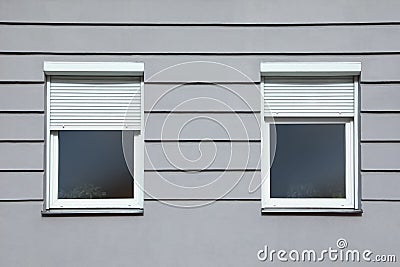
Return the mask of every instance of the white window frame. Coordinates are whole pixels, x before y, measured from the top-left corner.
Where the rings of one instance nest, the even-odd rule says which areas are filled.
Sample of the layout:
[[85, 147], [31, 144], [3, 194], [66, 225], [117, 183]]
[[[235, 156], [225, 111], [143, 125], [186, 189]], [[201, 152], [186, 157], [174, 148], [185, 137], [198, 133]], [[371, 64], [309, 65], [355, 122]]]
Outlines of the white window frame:
[[[301, 62], [299, 63], [261, 63], [261, 73], [262, 77], [261, 88], [262, 92], [264, 91], [264, 77], [271, 76], [277, 77], [278, 76], [288, 77], [301, 76], [315, 77], [322, 76], [334, 76], [339, 77], [352, 75], [355, 90], [354, 95], [354, 117], [348, 117], [339, 116], [335, 117], [304, 117], [300, 116], [273, 118], [271, 113], [265, 115], [264, 106], [264, 93], [262, 93], [261, 103], [261, 184], [261, 204], [263, 212], [360, 212], [359, 181], [360, 177], [359, 162], [359, 106], [358, 102], [359, 94], [359, 83], [358, 76], [361, 71], [361, 63], [309, 63]], [[270, 152], [270, 126], [276, 124], [339, 124], [345, 124], [346, 162], [345, 178], [346, 182], [346, 198], [271, 198], [270, 193], [270, 169], [271, 165]]]
[[[144, 83], [143, 79], [144, 67], [144, 63], [116, 62], [45, 62], [46, 86], [47, 109], [46, 122], [46, 190], [45, 213], [57, 212], [64, 213], [103, 213], [112, 212], [125, 213], [143, 210], [144, 200], [144, 133], [144, 128], [143, 123], [144, 115], [143, 108], [144, 104], [143, 93]], [[129, 130], [134, 132], [133, 165], [134, 168], [133, 173], [134, 178], [133, 189], [133, 198], [97, 199], [58, 199], [58, 175], [59, 147], [58, 130], [50, 130], [50, 115], [49, 117], [51, 75], [55, 75], [86, 76], [129, 76], [140, 77], [141, 103], [141, 126], [140, 130]], [[94, 131], [106, 129], [89, 129]], [[121, 135], [124, 130], [115, 129], [121, 131]]]
[[[345, 199], [327, 198], [271, 198], [270, 193], [270, 172], [265, 172], [264, 174], [266, 179], [262, 194], [266, 196], [263, 199], [263, 207], [268, 208], [318, 208], [354, 208], [354, 135], [353, 121], [345, 118], [335, 119], [324, 119], [318, 118], [314, 119], [295, 118], [297, 119], [277, 119], [273, 122], [269, 122], [265, 120], [262, 126], [264, 129], [263, 131], [264, 149], [269, 152], [270, 150], [270, 129], [271, 125], [288, 124], [286, 125], [301, 124], [341, 124], [345, 125], [345, 136], [346, 166], [345, 171], [346, 197]], [[266, 166], [271, 166], [270, 153], [265, 152], [262, 160], [266, 162]]]

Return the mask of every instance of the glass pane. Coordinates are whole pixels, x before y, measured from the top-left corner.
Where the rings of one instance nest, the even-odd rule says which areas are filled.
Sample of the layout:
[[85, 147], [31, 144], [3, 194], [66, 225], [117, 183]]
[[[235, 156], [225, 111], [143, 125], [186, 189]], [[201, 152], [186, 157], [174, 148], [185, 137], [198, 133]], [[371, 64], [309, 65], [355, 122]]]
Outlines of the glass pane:
[[[271, 169], [271, 198], [345, 198], [345, 124], [276, 124], [276, 148], [275, 157]], [[275, 134], [272, 126], [270, 132], [272, 141]]]
[[[119, 198], [133, 198], [133, 180], [125, 161], [122, 148], [122, 131], [59, 131], [59, 199], [86, 199]], [[133, 148], [133, 133], [132, 131], [131, 145]]]

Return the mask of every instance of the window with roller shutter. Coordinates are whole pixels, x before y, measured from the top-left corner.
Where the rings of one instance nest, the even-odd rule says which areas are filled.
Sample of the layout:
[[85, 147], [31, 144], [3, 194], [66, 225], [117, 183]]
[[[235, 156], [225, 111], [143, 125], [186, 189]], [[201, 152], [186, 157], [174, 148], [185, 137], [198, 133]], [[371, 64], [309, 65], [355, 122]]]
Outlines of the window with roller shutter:
[[294, 63], [261, 63], [262, 89], [262, 157], [262, 207], [265, 212], [355, 212], [360, 211], [359, 202], [359, 167], [358, 152], [359, 148], [358, 129], [359, 120], [358, 96], [359, 86], [358, 79], [361, 69], [361, 63], [343, 62], [324, 63], [320, 62], [304, 62]]
[[47, 113], [46, 194], [46, 211], [50, 212], [71, 213], [140, 212], [143, 208], [143, 119], [143, 77], [144, 67], [143, 63], [117, 62], [45, 62], [44, 67], [47, 83]]

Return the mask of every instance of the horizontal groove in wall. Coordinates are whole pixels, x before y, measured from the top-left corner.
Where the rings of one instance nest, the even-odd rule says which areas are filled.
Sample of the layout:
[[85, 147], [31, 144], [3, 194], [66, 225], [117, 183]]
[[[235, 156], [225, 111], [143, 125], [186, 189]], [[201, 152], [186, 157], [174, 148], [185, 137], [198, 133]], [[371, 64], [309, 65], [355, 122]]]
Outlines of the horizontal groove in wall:
[[[381, 174], [388, 173], [398, 173], [400, 176], [400, 170], [363, 170], [362, 172], [361, 170], [361, 175], [369, 173], [383, 173]], [[230, 172], [241, 172], [245, 171], [254, 172], [259, 172], [262, 170], [258, 169], [229, 169], [223, 171]], [[203, 170], [200, 172], [220, 172], [221, 170], [214, 169], [212, 170]], [[183, 172], [185, 171], [175, 170], [167, 170], [167, 172], [175, 173], [176, 172]], [[158, 170], [145, 170], [145, 172], [159, 172]], [[160, 172], [165, 172], [166, 171], [162, 171]]]
[[163, 169], [153, 170], [145, 169], [144, 172], [186, 172], [251, 172], [262, 171], [259, 169], [201, 169], [203, 170], [195, 169], [187, 169], [183, 170], [175, 169]]
[[16, 21], [1, 21], [0, 25], [42, 26], [81, 26], [83, 27], [88, 26], [111, 27], [125, 27], [146, 26], [169, 27], [173, 26], [180, 27], [203, 27], [201, 26], [210, 27], [312, 27], [316, 26], [321, 27], [344, 26], [381, 26], [400, 25], [400, 21], [384, 21], [362, 22], [325, 22], [317, 23], [313, 22], [303, 23], [259, 23], [255, 22], [239, 23], [230, 23], [226, 22], [216, 23], [215, 22], [205, 23], [200, 22], [198, 23], [170, 23], [156, 22], [148, 23], [142, 22], [132, 23], [114, 22], [110, 23], [96, 22], [44, 22], [26, 21], [22, 22]]
[[45, 199], [0, 199], [0, 203], [5, 202], [5, 203], [10, 202], [41, 202]]
[[[260, 85], [260, 81], [238, 82], [226, 82], [226, 81], [206, 83], [207, 82], [189, 82], [183, 81], [182, 83], [186, 85], [187, 84], [193, 85], [200, 84], [219, 84], [224, 85], [228, 84], [249, 85]], [[40, 84], [44, 85], [46, 81], [26, 81], [10, 80], [8, 81], [0, 81], [0, 84]], [[360, 81], [360, 85], [367, 84], [400, 84], [400, 81]], [[180, 82], [178, 82], [172, 81], [174, 82], [154, 81], [146, 81], [145, 84], [153, 85], [151, 84], [161, 85], [165, 84], [166, 85], [174, 85]]]
[[[183, 139], [177, 140], [179, 139], [169, 140], [170, 139], [163, 140], [159, 140], [151, 139], [149, 140], [145, 140], [146, 143], [175, 143], [188, 143], [205, 142], [226, 143], [248, 143], [246, 142], [253, 143], [260, 143], [262, 139], [253, 139], [247, 140], [249, 139], [233, 140], [228, 140], [220, 139], [216, 140], [210, 139]], [[400, 140], [361, 140], [360, 142], [361, 144], [368, 143], [400, 143]]]
[[43, 114], [46, 112], [42, 111], [37, 111], [21, 110], [0, 110], [0, 114], [29, 114]]
[[45, 82], [43, 81], [19, 81], [12, 80], [8, 81], [0, 81], [0, 84], [43, 84], [43, 86]]
[[[372, 174], [384, 174], [399, 175], [400, 177], [400, 170], [365, 170], [361, 172], [362, 175], [367, 174], [365, 175]], [[400, 181], [400, 178], [399, 179]]]
[[[400, 176], [400, 170], [365, 170], [361, 172], [364, 173], [398, 173]], [[44, 170], [29, 170], [20, 169], [16, 170], [0, 170], [0, 174], [2, 172], [40, 172], [44, 173]], [[227, 169], [229, 170], [224, 170], [222, 171], [231, 172], [238, 172], [249, 171], [258, 172], [261, 170], [259, 169]], [[204, 170], [201, 172], [219, 172], [222, 170], [214, 169], [212, 170]], [[168, 172], [182, 172], [184, 171], [176, 170], [168, 170]], [[147, 170], [144, 172], [158, 172], [158, 170]]]
[[185, 140], [145, 140], [146, 143], [162, 143], [166, 142], [171, 143], [171, 142], [176, 143], [187, 143], [206, 142], [225, 143], [248, 143], [246, 142], [253, 143], [258, 143], [262, 141], [260, 139], [254, 140], [225, 140], [217, 139], [219, 140], [207, 139], [198, 139], [200, 140], [192, 139], [187, 139]]
[[[187, 201], [197, 201], [202, 202], [206, 201], [219, 202], [260, 202], [261, 200], [260, 198], [252, 199], [243, 198], [233, 199], [228, 198], [212, 199], [206, 199], [208, 198], [200, 199], [191, 198], [185, 199], [164, 198], [160, 199], [147, 198], [143, 200], [146, 202], [159, 201], [163, 202], [164, 201], [174, 201], [178, 202]], [[0, 203], [26, 202], [41, 202], [45, 200], [43, 199], [0, 199]], [[361, 199], [362, 202], [396, 202], [400, 203], [400, 200], [386, 199]]]
[[364, 173], [398, 173], [400, 176], [400, 169], [396, 170], [367, 170], [361, 169], [361, 172]]
[[258, 81], [247, 81], [249, 82], [243, 81], [231, 81], [233, 82], [227, 81], [222, 81], [218, 82], [214, 81], [208, 82], [182, 82], [170, 81], [172, 82], [164, 81], [145, 81], [145, 86], [146, 84], [153, 85], [173, 85], [175, 86], [184, 84], [185, 85], [212, 85], [216, 84], [227, 85], [260, 85], [260, 82]]
[[[209, 83], [202, 83], [202, 82], [196, 84], [206, 84], [223, 85], [243, 85], [260, 86], [260, 81], [254, 80], [248, 82], [234, 81], [233, 82], [229, 81], [220, 81], [214, 80]], [[9, 85], [19, 84], [32, 85], [36, 84], [45, 85], [44, 77], [43, 75], [43, 80], [34, 81], [14, 80], [6, 80], [0, 81], [0, 84]], [[155, 82], [145, 80], [143, 85], [174, 85], [178, 84], [187, 85], [195, 84], [197, 83], [182, 81], [153, 81]], [[399, 80], [371, 81], [360, 81], [360, 85], [366, 84], [379, 85], [400, 85], [400, 75]], [[77, 61], [73, 57], [71, 60], [60, 60], [64, 62]], [[115, 60], [112, 62], [119, 62], [119, 60]], [[92, 60], [87, 60], [88, 63]], [[345, 61], [343, 60], [336, 60], [339, 61]], [[146, 74], [146, 68], [145, 70], [145, 76]], [[134, 59], [133, 61], [138, 61]], [[109, 60], [104, 60], [107, 61]]]
[[[145, 143], [197, 143], [201, 142], [208, 143], [212, 142], [219, 143], [260, 143], [262, 139], [245, 139], [233, 140], [225, 139], [227, 140], [221, 139], [215, 139], [217, 140], [211, 139], [172, 139], [174, 140], [168, 139], [163, 140], [151, 139], [144, 139]], [[0, 140], [0, 143], [44, 143], [44, 139], [37, 140], [33, 139], [32, 140], [26, 139], [20, 140], [6, 139], [2, 139], [4, 140]], [[361, 144], [372, 143], [392, 143], [396, 144], [400, 143], [400, 140], [361, 140], [360, 142]]]
[[[240, 201], [247, 202], [260, 202], [260, 199], [256, 198], [257, 199], [248, 199], [244, 198], [236, 199], [225, 198], [217, 199], [206, 199], [208, 198], [200, 199], [178, 199], [170, 198], [156, 199], [148, 198], [144, 200], [147, 201], [175, 201], [179, 202], [186, 201], [200, 201], [204, 202], [205, 201], [232, 202], [242, 202]], [[386, 199], [361, 199], [362, 202], [399, 202], [400, 204], [400, 200]]]
[[[213, 139], [206, 138], [202, 139], [197, 139], [183, 138], [181, 139], [144, 139], [145, 143], [260, 143], [262, 139], [217, 139], [219, 138]], [[40, 139], [1, 139], [0, 144], [9, 143], [24, 143], [28, 144], [35, 143], [43, 143], [46, 141], [42, 138]], [[400, 139], [389, 139], [385, 140], [381, 139], [369, 140], [364, 139], [360, 141], [361, 146], [363, 144], [400, 144]]]
[[[168, 140], [170, 139], [164, 140], [157, 140], [151, 139], [149, 140], [145, 139], [146, 144], [147, 143], [190, 143], [207, 142], [230, 143], [257, 143], [261, 142], [261, 139], [254, 139], [246, 140], [248, 139], [238, 140], [229, 140], [219, 139], [215, 140], [211, 139], [182, 139]], [[28, 143], [26, 144], [35, 143], [44, 143], [44, 139], [39, 140], [31, 139], [33, 140], [26, 139], [22, 140], [2, 139], [4, 140], [0, 140], [0, 143]], [[361, 144], [377, 143], [378, 144], [383, 143], [391, 143], [396, 144], [400, 143], [400, 140], [361, 140]]]
[[260, 113], [260, 111], [216, 111], [211, 110], [201, 111], [177, 111], [165, 110], [149, 111], [147, 110], [143, 112], [149, 114], [211, 114], [255, 114]]
[[400, 81], [396, 81], [395, 80], [391, 81], [362, 81], [360, 82], [361, 86], [363, 84], [400, 84]]
[[399, 202], [400, 204], [400, 199], [363, 199], [362, 197], [361, 201], [366, 202]]
[[[6, 81], [0, 81], [0, 84], [43, 84], [44, 86], [45, 81], [25, 81], [13, 80], [10, 80]], [[400, 79], [399, 81], [395, 80], [389, 80], [385, 81], [360, 81], [360, 84], [391, 84], [400, 84]], [[222, 81], [220, 82], [216, 81], [211, 82], [214, 84], [219, 84], [223, 85], [228, 84], [240, 84], [247, 85], [245, 84], [254, 85], [260, 85], [260, 81], [242, 82], [230, 82]], [[178, 83], [174, 81], [169, 82], [155, 81], [153, 82], [149, 81], [145, 81], [145, 84], [155, 84], [166, 85], [170, 84], [173, 85]], [[182, 84], [204, 84], [206, 83], [200, 82], [182, 82]], [[68, 61], [64, 60], [62, 60], [66, 62]]]
[[44, 173], [44, 169], [17, 169], [0, 169], [0, 173], [5, 172], [36, 172], [34, 173], [39, 172]]
[[361, 140], [361, 144], [366, 143], [397, 143], [395, 144], [400, 143], [400, 140]]
[[4, 140], [0, 140], [0, 143], [44, 143], [44, 139], [38, 140], [33, 139], [33, 140], [26, 139], [20, 140], [12, 140], [2, 139]]
[[399, 55], [400, 51], [375, 51], [353, 52], [339, 51], [341, 52], [222, 52], [172, 52], [137, 52], [139, 51], [131, 52], [76, 52], [78, 51], [70, 52], [51, 52], [31, 51], [27, 52], [15, 51], [0, 51], [0, 55], [68, 55], [77, 55], [86, 56], [95, 55], [108, 56], [121, 55], [132, 56], [136, 55], [145, 56], [183, 56], [187, 55], [192, 56], [203, 56], [201, 55], [211, 56], [275, 56], [279, 55], [284, 56], [328, 56], [332, 55], [336, 56], [345, 55], [349, 56], [372, 55]]
[[[163, 140], [155, 139], [145, 139], [144, 141], [147, 143], [165, 143], [163, 142], [172, 143], [184, 143], [182, 142], [188, 143], [207, 142], [230, 143], [246, 143], [248, 142], [257, 143], [261, 142], [261, 139], [243, 139], [239, 140], [221, 139], [215, 139], [217, 140], [211, 139], [167, 139]], [[0, 143], [43, 143], [45, 139], [31, 139], [33, 140], [27, 139], [20, 140], [8, 139], [2, 139], [4, 140], [0, 140]], [[394, 144], [400, 143], [400, 140], [361, 140], [360, 142], [361, 144], [366, 143], [396, 143]]]
[[0, 175], [3, 172], [18, 172], [16, 173], [21, 172], [40, 172], [42, 173], [46, 170], [42, 169], [39, 169], [40, 168], [36, 169], [0, 169]]
[[188, 201], [194, 201], [194, 202], [198, 201], [202, 202], [209, 201], [213, 201], [207, 205], [212, 204], [212, 202], [260, 202], [260, 199], [250, 199], [244, 198], [236, 199], [222, 198], [218, 199], [206, 198], [196, 199], [198, 198], [190, 198], [186, 199], [182, 198], [183, 199], [169, 198], [156, 199], [150, 198], [148, 198], [143, 201], [162, 201], [160, 202], [169, 201], [175, 201], [179, 202]]
[[[240, 172], [240, 173], [244, 171], [251, 172], [259, 172], [262, 170], [258, 169], [224, 169], [226, 170], [220, 169], [207, 169], [199, 171], [199, 173], [202, 172], [222, 172], [220, 171], [227, 172]], [[170, 169], [166, 170], [145, 170], [145, 172], [150, 172], [148, 173], [154, 172], [152, 173], [163, 172], [168, 172], [175, 173], [186, 172], [188, 171], [177, 170], [179, 169], [171, 170], [173, 169]]]
[[[14, 80], [11, 80], [7, 81], [0, 81], [0, 84], [40, 84], [44, 85], [46, 81], [24, 81]], [[239, 81], [231, 82], [227, 81], [215, 82], [214, 81], [210, 84], [224, 84], [222, 85], [231, 84], [240, 84], [247, 85], [245, 84], [252, 85], [260, 85], [260, 82], [258, 81], [241, 82]], [[360, 81], [360, 84], [400, 84], [400, 81], [392, 80], [388, 80], [384, 81]], [[151, 84], [170, 85], [168, 84], [174, 85], [179, 84], [178, 82], [174, 81], [169, 82], [157, 81], [146, 81], [145, 84]], [[211, 83], [203, 82], [182, 82], [182, 84], [189, 84], [193, 85], [202, 84], [209, 84]], [[63, 60], [64, 61], [68, 62], [69, 61]], [[138, 54], [133, 54], [136, 55]]]
[[[187, 201], [201, 201], [199, 202], [212, 201], [207, 205], [212, 205], [212, 202], [257, 202], [261, 202], [261, 198], [251, 199], [231, 199], [227, 198], [215, 199], [169, 199], [154, 199], [148, 198], [150, 199], [146, 199], [143, 201], [159, 201], [163, 202], [164, 201], [174, 201], [178, 202]], [[382, 199], [361, 199], [362, 202], [389, 202], [400, 203], [400, 200]]]
[[368, 170], [361, 169], [361, 172], [364, 173], [399, 173], [400, 175], [400, 169], [396, 170], [383, 170], [385, 169], [379, 170], [372, 170], [368, 169]]
[[393, 110], [383, 111], [376, 110], [372, 111], [361, 111], [362, 114], [389, 114], [387, 115], [394, 114], [399, 114], [400, 112], [400, 111], [391, 111]]

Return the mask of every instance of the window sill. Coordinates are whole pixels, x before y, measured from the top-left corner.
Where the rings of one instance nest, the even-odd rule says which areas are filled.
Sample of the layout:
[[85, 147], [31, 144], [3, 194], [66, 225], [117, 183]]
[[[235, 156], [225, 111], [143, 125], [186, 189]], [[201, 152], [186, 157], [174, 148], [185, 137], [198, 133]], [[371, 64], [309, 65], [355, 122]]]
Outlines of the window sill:
[[360, 209], [332, 209], [304, 208], [262, 208], [261, 212], [262, 212], [263, 215], [268, 215], [272, 214], [277, 215], [353, 215], [355, 216], [360, 215], [364, 212]]
[[136, 216], [140, 216], [144, 215], [144, 210], [142, 209], [136, 208], [134, 209], [53, 209], [45, 210], [41, 212], [42, 216], [46, 217], [49, 216], [80, 216], [84, 215], [89, 216], [106, 216], [119, 215]]

